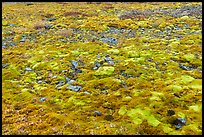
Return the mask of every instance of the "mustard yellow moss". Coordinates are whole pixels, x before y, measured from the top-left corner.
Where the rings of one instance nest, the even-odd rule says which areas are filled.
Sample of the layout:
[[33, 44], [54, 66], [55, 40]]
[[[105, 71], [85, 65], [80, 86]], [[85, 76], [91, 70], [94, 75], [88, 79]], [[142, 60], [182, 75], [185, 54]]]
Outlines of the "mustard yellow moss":
[[[62, 2], [30, 3], [2, 3], [2, 134], [33, 135], [59, 134], [84, 135], [105, 134], [140, 135], [202, 135], [202, 32], [202, 3], [196, 2], [167, 2], [163, 3], [151, 2], [84, 2]], [[174, 121], [186, 118], [186, 124], [181, 126]]]

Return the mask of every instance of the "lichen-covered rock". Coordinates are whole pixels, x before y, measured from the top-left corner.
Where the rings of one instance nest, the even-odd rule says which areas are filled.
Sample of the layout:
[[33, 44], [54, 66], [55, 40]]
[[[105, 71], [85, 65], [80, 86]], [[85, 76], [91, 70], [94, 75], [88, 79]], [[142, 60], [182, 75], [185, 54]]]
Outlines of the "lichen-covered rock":
[[115, 70], [114, 67], [108, 66], [103, 66], [105, 67], [100, 67], [95, 73], [95, 75], [109, 75], [109, 76], [113, 74], [114, 70]]

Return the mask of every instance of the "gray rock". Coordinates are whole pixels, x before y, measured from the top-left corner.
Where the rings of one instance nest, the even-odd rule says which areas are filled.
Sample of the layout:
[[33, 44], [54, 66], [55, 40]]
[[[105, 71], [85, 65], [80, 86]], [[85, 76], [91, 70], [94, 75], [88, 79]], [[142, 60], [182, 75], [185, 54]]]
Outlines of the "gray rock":
[[44, 102], [46, 99], [46, 97], [42, 97], [41, 99], [40, 97], [40, 102]]
[[76, 81], [74, 80], [73, 80], [67, 77], [65, 77], [66, 83], [70, 84], [74, 82]]
[[101, 65], [98, 61], [95, 61], [94, 64], [93, 70], [97, 70]]
[[72, 65], [72, 66], [77, 67], [78, 66], [78, 62], [76, 61], [70, 61]]
[[52, 21], [56, 20], [56, 18], [48, 18], [47, 21]]
[[26, 66], [25, 71], [32, 71], [32, 69], [28, 67], [27, 68]]
[[27, 37], [23, 37], [20, 41], [21, 42], [25, 42], [26, 38]]
[[66, 88], [71, 90], [77, 92], [83, 87], [80, 86], [76, 86], [70, 85], [66, 87]]
[[94, 114], [98, 116], [101, 116], [102, 114], [102, 113], [98, 111], [94, 111]]
[[42, 80], [38, 80], [37, 82], [38, 84], [42, 84], [44, 82]]
[[2, 68], [7, 68], [9, 65], [10, 64], [2, 64]]
[[60, 82], [54, 87], [58, 89], [60, 87], [66, 84], [65, 83], [63, 80], [58, 81]]

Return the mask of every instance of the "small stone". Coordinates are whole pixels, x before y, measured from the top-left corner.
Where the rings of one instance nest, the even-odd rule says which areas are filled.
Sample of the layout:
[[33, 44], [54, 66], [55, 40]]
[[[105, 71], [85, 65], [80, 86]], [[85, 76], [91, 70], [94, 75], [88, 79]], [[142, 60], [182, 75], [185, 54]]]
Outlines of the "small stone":
[[17, 26], [14, 24], [9, 24], [8, 26], [13, 27]]
[[5, 68], [9, 66], [9, 64], [2, 64], [2, 68]]
[[101, 116], [102, 114], [102, 113], [98, 111], [94, 111], [94, 114], [98, 116]]
[[40, 102], [44, 102], [46, 99], [46, 97], [42, 97], [41, 99], [40, 97]]
[[88, 95], [92, 94], [87, 91], [85, 91], [84, 94]]
[[99, 55], [97, 55], [96, 58], [99, 59], [102, 57]]
[[104, 58], [104, 61], [109, 62], [107, 61], [112, 61], [112, 58], [111, 57], [108, 57]]
[[100, 92], [103, 94], [108, 94], [108, 91], [106, 90]]
[[24, 37], [19, 41], [21, 42], [25, 42], [26, 38]]
[[82, 73], [82, 70], [81, 70], [77, 68], [75, 70], [76, 73]]
[[183, 128], [181, 127], [186, 124], [186, 119], [184, 118], [178, 118], [173, 122], [176, 128], [177, 129]]
[[63, 86], [65, 83], [63, 80], [58, 81], [60, 82], [54, 87], [57, 88]]
[[101, 65], [98, 61], [95, 61], [94, 64], [93, 70], [97, 70]]
[[38, 80], [37, 82], [38, 84], [42, 84], [44, 82], [42, 80]]
[[70, 61], [73, 66], [76, 67], [78, 66], [78, 62], [76, 61]]
[[70, 85], [65, 88], [75, 91], [76, 92], [77, 92], [83, 87], [79, 86], [76, 86]]
[[180, 64], [179, 63], [179, 67], [184, 70], [192, 70], [194, 68], [191, 67]]
[[76, 81], [74, 80], [73, 80], [67, 77], [65, 77], [66, 83], [70, 84], [74, 82]]
[[56, 18], [48, 18], [47, 21], [52, 21], [56, 20]]
[[44, 28], [45, 26], [45, 29], [50, 29], [52, 26], [53, 25], [45, 24]]
[[108, 61], [109, 66], [110, 65], [114, 65], [114, 61]]
[[32, 71], [32, 69], [28, 67], [27, 68], [26, 66], [25, 71]]
[[112, 46], [113, 45], [117, 44], [118, 40], [115, 38], [101, 38], [101, 41], [106, 43]]

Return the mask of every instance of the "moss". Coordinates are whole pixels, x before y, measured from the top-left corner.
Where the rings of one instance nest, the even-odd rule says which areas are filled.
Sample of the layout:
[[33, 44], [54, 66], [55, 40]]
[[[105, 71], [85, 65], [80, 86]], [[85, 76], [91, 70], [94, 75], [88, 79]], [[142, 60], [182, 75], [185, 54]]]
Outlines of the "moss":
[[[13, 4], [2, 2], [2, 9], [2, 100], [2, 134], [88, 134], [125, 134], [129, 135], [136, 134], [160, 135], [165, 134], [171, 135], [202, 134], [202, 55], [202, 49], [200, 44], [202, 41], [202, 20], [200, 14], [184, 17], [174, 18], [176, 17], [165, 16], [165, 12], [161, 11], [161, 16], [150, 16], [142, 12], [151, 9], [180, 9], [195, 6], [200, 10], [203, 3], [158, 3], [154, 4], [146, 3], [93, 3], [89, 4], [85, 3], [39, 3], [33, 3], [33, 5], [22, 3]], [[75, 80], [74, 85], [79, 85], [83, 87], [79, 92], [74, 92], [66, 89], [67, 85], [62, 86], [58, 89], [55, 88], [59, 81], [65, 81], [65, 76]], [[178, 117], [187, 118], [187, 124], [177, 131], [171, 123]], [[76, 60], [79, 64], [79, 68], [83, 73], [78, 73], [73, 76], [70, 60]], [[106, 38], [111, 37], [117, 39], [117, 43], [111, 46], [107, 43], [101, 42], [102, 37]], [[179, 63], [185, 63], [184, 66], [192, 66], [192, 70], [188, 71], [184, 70], [179, 67]], [[114, 65], [109, 64], [103, 59], [109, 55], [113, 59]], [[94, 63], [97, 59], [101, 64], [98, 70], [93, 70]], [[57, 19], [53, 21], [43, 22], [36, 21], [53, 17]], [[68, 16], [60, 18], [64, 9], [69, 9]], [[170, 108], [176, 112], [173, 116], [167, 116], [167, 112]], [[99, 111], [103, 114], [100, 116], [94, 116], [94, 111]], [[31, 71], [25, 71], [26, 67], [35, 68]], [[121, 13], [120, 20], [117, 13], [122, 10], [126, 11]], [[131, 76], [127, 77], [121, 74], [122, 71]], [[44, 102], [38, 101], [43, 97], [47, 97]], [[130, 6], [133, 10], [136, 6], [137, 13], [130, 10]], [[107, 121], [107, 116], [111, 116], [112, 121]], [[38, 84], [36, 80], [40, 80], [44, 83]], [[26, 36], [25, 43], [20, 41]], [[38, 14], [32, 14], [36, 11], [42, 11]], [[171, 29], [171, 36], [166, 35]], [[71, 12], [77, 9], [81, 12]], [[88, 91], [90, 94], [83, 94]], [[114, 11], [115, 7], [119, 11]], [[31, 18], [37, 20], [33, 22]], [[107, 91], [107, 94], [101, 91]], [[101, 55], [99, 59], [97, 55]]]
[[113, 54], [116, 55], [117, 55], [121, 52], [117, 49], [111, 49], [106, 52], [108, 53]]
[[33, 94], [29, 92], [29, 90], [22, 89], [22, 92], [19, 94], [15, 96], [15, 101], [20, 102], [25, 102], [23, 101], [27, 102], [25, 101], [31, 101], [33, 97]]
[[189, 106], [189, 110], [192, 110], [196, 112], [201, 112], [202, 108], [200, 105], [191, 105], [193, 106]]
[[126, 106], [123, 106], [119, 109], [118, 113], [121, 115], [125, 115], [127, 111]]
[[179, 83], [182, 84], [187, 84], [196, 79], [188, 75], [184, 75], [182, 76], [181, 77]]
[[192, 89], [196, 89], [201, 91], [202, 89], [202, 79], [196, 79], [192, 81], [189, 85]]
[[168, 134], [174, 131], [175, 130], [171, 128], [167, 125], [163, 126], [163, 130], [165, 134], [166, 132]]
[[153, 115], [149, 115], [151, 116], [148, 116], [147, 120], [148, 124], [154, 127], [156, 127], [160, 124], [160, 120], [159, 122]]
[[140, 57], [140, 53], [136, 51], [128, 51], [128, 57], [132, 58], [136, 57]]
[[95, 75], [108, 75], [108, 76], [112, 75], [114, 71], [114, 67], [106, 66], [102, 67], [100, 67], [95, 73]]
[[136, 109], [132, 109], [127, 112], [127, 115], [132, 119], [134, 123], [139, 125], [140, 124], [144, 121], [142, 120], [147, 120], [148, 124], [154, 127], [157, 127], [159, 125], [160, 121], [157, 120], [151, 113], [148, 109], [145, 109], [143, 110], [139, 108], [134, 108]]
[[168, 89], [173, 91], [174, 92], [178, 92], [182, 91], [183, 88], [181, 86], [177, 85], [172, 85], [168, 86]]
[[122, 100], [123, 101], [130, 101], [132, 98], [129, 96], [125, 96], [127, 97], [123, 97]]
[[20, 70], [19, 72], [18, 68], [13, 65], [9, 65], [8, 69], [7, 70], [3, 70], [2, 80], [3, 78], [3, 80], [12, 79], [18, 79], [21, 75]]
[[190, 61], [194, 60], [194, 58], [195, 58], [193, 54], [186, 54], [183, 56], [185, 60]]
[[72, 103], [77, 106], [84, 106], [85, 104], [86, 103], [81, 100], [76, 98], [77, 97], [72, 96], [68, 99], [67, 103]]

